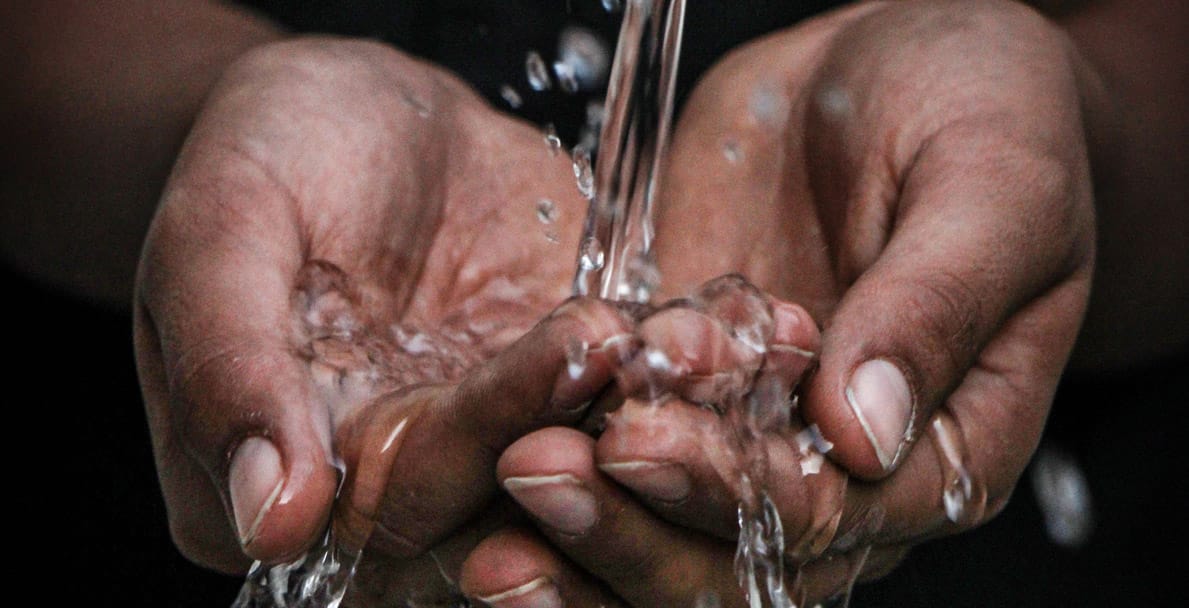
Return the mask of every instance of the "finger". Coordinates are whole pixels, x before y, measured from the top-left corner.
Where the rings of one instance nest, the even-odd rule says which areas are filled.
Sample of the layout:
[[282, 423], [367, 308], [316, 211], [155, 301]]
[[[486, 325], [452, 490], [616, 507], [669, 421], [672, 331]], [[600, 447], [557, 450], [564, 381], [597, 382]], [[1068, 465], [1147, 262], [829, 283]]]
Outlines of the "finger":
[[524, 525], [523, 513], [508, 500], [499, 500], [421, 556], [406, 558], [365, 550], [356, 566], [345, 603], [352, 606], [456, 606], [462, 599], [460, 584], [464, 562], [475, 548], [487, 537], [509, 526]]
[[818, 331], [808, 313], [799, 306], [764, 295], [737, 275], [728, 275], [706, 283], [693, 299], [676, 301], [642, 321], [636, 331], [641, 343], [637, 356], [625, 366], [618, 378], [621, 393], [642, 398], [670, 392], [688, 401], [718, 408], [737, 400], [757, 383], [788, 396], [804, 372], [812, 365], [819, 342]]
[[[711, 411], [674, 401], [658, 406], [631, 399], [609, 418], [607, 428], [597, 442], [596, 457], [599, 469], [630, 490], [651, 509], [666, 520], [728, 541], [738, 537], [737, 509], [744, 491], [740, 486], [741, 474], [750, 473], [729, 420]], [[814, 446], [815, 434], [798, 425], [783, 432], [770, 431], [756, 440], [762, 442], [767, 458], [766, 480], [758, 480], [781, 514], [788, 555], [795, 561], [805, 561], [823, 553], [833, 540], [846, 502], [847, 476]]]
[[[138, 282], [138, 357], [145, 382], [145, 399], [175, 538], [183, 527], [187, 538], [237, 538], [247, 556], [272, 562], [296, 555], [314, 539], [325, 523], [338, 478], [329, 460], [329, 417], [311, 382], [307, 365], [296, 356], [291, 296], [302, 265], [301, 245], [288, 204], [264, 174], [249, 163], [209, 161], [210, 155], [179, 169], [147, 239]], [[218, 204], [227, 201], [254, 201], [254, 221], [246, 221]], [[211, 507], [210, 492], [199, 480], [198, 471], [203, 472], [227, 511], [222, 522]], [[220, 175], [214, 184], [195, 176]], [[194, 167], [207, 161], [215, 166]]]
[[[672, 400], [660, 408], [636, 398], [610, 416], [606, 433], [599, 440], [596, 454], [600, 469], [634, 491], [658, 511], [675, 522], [725, 538], [733, 538], [737, 532], [735, 508], [739, 500], [738, 478], [747, 471], [741, 446], [737, 445], [741, 433], [759, 433], [761, 442], [770, 440], [768, 460], [779, 467], [770, 474], [773, 479], [795, 479], [818, 472], [825, 463], [813, 443], [822, 444], [822, 440], [789, 416], [790, 394], [810, 365], [820, 337], [806, 310], [794, 305], [768, 297], [773, 324], [756, 382], [747, 400], [737, 399], [734, 406], [747, 412], [725, 412], [721, 415]], [[807, 515], [815, 530], [836, 520], [845, 479], [829, 466], [823, 474], [804, 483], [779, 483], [777, 500], [785, 511]], [[665, 339], [661, 330], [679, 335], [691, 335], [687, 324], [669, 321], [644, 337], [642, 353]], [[801, 533], [802, 520], [786, 522], [789, 533]], [[673, 383], [679, 385], [688, 378], [678, 377]], [[723, 367], [711, 368], [711, 372], [723, 372]], [[719, 360], [714, 365], [735, 363]]]
[[187, 558], [203, 566], [230, 573], [243, 571], [250, 561], [244, 556], [235, 528], [227, 523], [222, 496], [212, 483], [210, 474], [188, 454], [173, 427], [169, 409], [170, 398], [157, 334], [139, 301], [134, 304], [134, 341], [139, 380], [148, 416], [159, 481], [166, 501], [170, 532], [175, 544]]
[[[931, 415], [961, 382], [981, 351], [1006, 320], [1023, 306], [1088, 264], [1090, 251], [1083, 236], [1090, 226], [1073, 220], [1075, 207], [1084, 203], [1076, 166], [988, 132], [989, 126], [971, 127], [959, 124], [938, 132], [912, 163], [892, 215], [880, 220], [892, 225], [889, 241], [872, 257], [870, 234], [838, 237], [849, 243], [842, 255], [843, 272], [857, 273], [824, 331], [820, 368], [805, 392], [804, 413], [837, 446], [830, 456], [861, 477], [879, 478], [894, 469]], [[1084, 305], [1076, 304], [1072, 310], [1054, 312], [1066, 325], [1043, 346], [1055, 360], [1066, 360]], [[864, 200], [852, 205], [873, 208], [884, 203]], [[837, 230], [868, 230], [857, 224]]]
[[591, 402], [612, 378], [630, 346], [628, 321], [610, 304], [591, 299], [575, 299], [564, 304], [506, 350], [469, 373], [459, 386], [436, 385], [405, 388], [385, 397], [340, 432], [338, 443], [350, 474], [343, 500], [350, 508], [340, 513], [346, 538], [395, 556], [412, 557], [424, 552], [447, 533], [470, 518], [489, 501], [497, 489], [494, 471], [498, 456], [505, 447], [524, 434], [543, 426], [579, 423]]
[[625, 605], [597, 581], [581, 571], [578, 567], [551, 547], [540, 534], [528, 529], [510, 527], [497, 531], [483, 540], [471, 553], [463, 564], [460, 582], [461, 589], [466, 595], [494, 608], [542, 608], [620, 606]]
[[[747, 605], [733, 568], [734, 539], [724, 542], [710, 540], [692, 531], [669, 527], [616, 491], [615, 486], [599, 481], [597, 473], [589, 469], [589, 438], [570, 429], [544, 429], [513, 445], [501, 460], [500, 473], [511, 494], [541, 523], [544, 536], [583, 568], [604, 581], [632, 606], [697, 605], [699, 598], [716, 595], [725, 607]], [[791, 567], [785, 575], [790, 594], [807, 606], [846, 591], [857, 578], [877, 576], [889, 571], [906, 553], [905, 547], [858, 547], [810, 563], [799, 570]], [[518, 576], [508, 578], [532, 582], [537, 578], [515, 566]], [[533, 555], [535, 547], [524, 551]], [[542, 556], [541, 561], [556, 559]]]
[[[1061, 363], [1048, 357], [1045, 336], [1062, 331], [1063, 323], [1053, 311], [1081, 301], [1085, 286], [1070, 281], [1016, 314], [982, 352], [982, 362], [922, 429], [920, 442], [903, 460], [895, 474], [878, 481], [847, 480], [845, 472], [821, 456], [832, 447], [808, 430], [793, 426], [791, 433], [764, 435], [768, 466], [767, 491], [782, 516], [788, 554], [798, 562], [829, 552], [846, 552], [868, 544], [902, 544], [970, 529], [999, 512], [1006, 503], [1039, 438], [1052, 389], [1041, 380], [1060, 371]], [[660, 517], [727, 539], [736, 532], [732, 521], [739, 498], [737, 459], [720, 418], [712, 412], [673, 401], [660, 407], [629, 400], [608, 422], [595, 450], [600, 468], [636, 494]]]
[[636, 606], [692, 606], [702, 591], [736, 588], [732, 565], [734, 543], [725, 543], [662, 521], [595, 470], [592, 453], [594, 440], [574, 430], [554, 427], [532, 433], [509, 447], [500, 460], [497, 471], [505, 489], [538, 523], [543, 535], [570, 559], [602, 581], [629, 604]]
[[627, 364], [618, 378], [622, 393], [646, 397], [674, 393], [692, 402], [716, 407], [726, 401], [729, 395], [746, 389], [763, 360], [761, 354], [735, 341], [717, 319], [695, 309], [677, 306], [663, 310], [642, 321], [636, 333], [643, 345], [638, 355]]

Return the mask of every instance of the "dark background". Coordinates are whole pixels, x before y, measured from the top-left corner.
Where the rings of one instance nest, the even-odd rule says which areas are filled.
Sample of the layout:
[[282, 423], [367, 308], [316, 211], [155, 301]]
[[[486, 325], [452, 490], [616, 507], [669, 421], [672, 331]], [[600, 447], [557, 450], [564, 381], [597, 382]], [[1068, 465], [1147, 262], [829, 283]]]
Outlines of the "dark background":
[[[18, 510], [9, 551], [38, 574], [50, 577], [45, 600], [59, 605], [230, 606], [240, 581], [201, 570], [185, 561], [170, 543], [135, 374], [129, 315], [69, 298], [2, 267], [4, 319], [16, 337], [13, 362], [6, 362], [14, 450], [9, 460], [16, 477], [13, 493]], [[852, 606], [1184, 606], [1186, 519], [1189, 515], [1185, 450], [1189, 433], [1180, 410], [1189, 405], [1189, 354], [1110, 376], [1068, 377], [1060, 389], [1046, 440], [1072, 454], [1088, 477], [1097, 525], [1087, 545], [1074, 551], [1049, 542], [1026, 474], [1008, 510], [978, 531], [922, 545], [889, 579], [858, 589]], [[582, 119], [586, 99], [553, 93], [530, 94], [522, 73], [526, 50], [537, 49], [551, 62], [560, 23], [581, 23], [614, 40], [615, 20], [579, 0], [567, 14], [564, 2], [537, 0], [348, 3], [341, 0], [303, 3], [262, 0], [254, 3], [292, 28], [385, 38], [460, 72], [497, 104], [500, 85], [514, 85], [526, 99], [522, 114], [539, 122], [551, 121], [571, 139]], [[698, 74], [726, 49], [768, 30], [791, 23], [818, 8], [817, 3], [691, 1], [681, 86], [686, 92]]]

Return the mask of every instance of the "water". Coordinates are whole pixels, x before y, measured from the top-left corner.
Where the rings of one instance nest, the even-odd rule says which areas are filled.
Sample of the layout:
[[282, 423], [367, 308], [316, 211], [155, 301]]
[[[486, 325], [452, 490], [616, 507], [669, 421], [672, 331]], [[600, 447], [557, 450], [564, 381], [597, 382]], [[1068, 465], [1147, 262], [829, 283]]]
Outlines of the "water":
[[547, 67], [541, 55], [536, 51], [530, 51], [526, 56], [525, 64], [527, 80], [531, 88], [535, 91], [542, 91], [550, 89], [552, 85]]
[[604, 298], [645, 301], [650, 292], [640, 279], [633, 280], [628, 276], [629, 260], [639, 260], [633, 273], [641, 275], [640, 264], [649, 264], [653, 237], [652, 204], [659, 185], [659, 171], [666, 155], [672, 118], [677, 68], [686, 4], [683, 0], [648, 1], [633, 0], [626, 3], [606, 96], [604, 120], [598, 148], [603, 159], [588, 178], [589, 150], [578, 148], [575, 152], [575, 173], [579, 180], [579, 190], [592, 201], [584, 228], [582, 250], [598, 249], [605, 253], [605, 262], [596, 268], [584, 263], [585, 253], [580, 251], [579, 269], [574, 280], [574, 292], [579, 295], [596, 295]]
[[1041, 446], [1034, 458], [1031, 469], [1032, 486], [1045, 521], [1046, 532], [1054, 543], [1064, 547], [1075, 548], [1083, 546], [1088, 542], [1094, 527], [1094, 518], [1089, 484], [1086, 477], [1071, 454], [1055, 445], [1049, 443]]
[[943, 409], [935, 414], [929, 426], [928, 432], [939, 457], [943, 474], [943, 491], [942, 500], [945, 513], [948, 519], [954, 523], [969, 527], [981, 521], [985, 513], [987, 490], [985, 484], [971, 474], [966, 465], [969, 459], [967, 448], [960, 430], [952, 415]]
[[[580, 190], [591, 202], [582, 237], [573, 291], [578, 294], [647, 304], [660, 279], [651, 249], [654, 237], [653, 208], [668, 144], [685, 7], [684, 0], [660, 2], [630, 0], [624, 4], [624, 16], [611, 73], [599, 146], [601, 160], [595, 167], [592, 191], [575, 161]], [[738, 516], [740, 531], [734, 567], [752, 608], [791, 608], [795, 606], [784, 580], [786, 551], [780, 515], [765, 489], [768, 473], [765, 437], [789, 426], [793, 404], [789, 398], [793, 388], [772, 377], [758, 377], [774, 326], [771, 309], [758, 291], [740, 277], [728, 277], [711, 282], [690, 302], [693, 307], [728, 326], [732, 338], [756, 355], [744, 369], [732, 370], [712, 389], [722, 425], [737, 460], [740, 497]], [[808, 476], [820, 473], [829, 444], [814, 430], [807, 432], [802, 450], [802, 472]], [[645, 365], [659, 377], [669, 372], [670, 363], [662, 352], [644, 352]], [[706, 596], [699, 604], [719, 602]]]
[[332, 534], [328, 531], [316, 546], [294, 562], [269, 567], [258, 562], [253, 564], [232, 608], [338, 608], [353, 576], [360, 554], [347, 552], [335, 543]]

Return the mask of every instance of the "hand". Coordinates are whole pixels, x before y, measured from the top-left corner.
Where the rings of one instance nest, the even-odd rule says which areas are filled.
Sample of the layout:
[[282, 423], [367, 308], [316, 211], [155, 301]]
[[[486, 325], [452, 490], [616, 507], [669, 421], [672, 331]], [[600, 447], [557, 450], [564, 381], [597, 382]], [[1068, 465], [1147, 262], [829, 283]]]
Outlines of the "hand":
[[[308, 39], [265, 46], [233, 65], [209, 98], [178, 160], [145, 245], [136, 289], [136, 350], [157, 461], [175, 540], [187, 557], [224, 571], [242, 569], [248, 557], [274, 563], [300, 554], [326, 527], [339, 478], [332, 453], [340, 455], [348, 473], [334, 520], [340, 541], [396, 561], [423, 557], [493, 502], [496, 456], [517, 437], [542, 425], [574, 423], [613, 373], [618, 358], [598, 346], [629, 330], [618, 310], [596, 301], [569, 301], [532, 327], [568, 295], [578, 234], [585, 208], [573, 184], [567, 158], [553, 155], [536, 130], [495, 113], [451, 76], [377, 44]], [[567, 351], [575, 341], [589, 345], [587, 363], [577, 375], [567, 372]]]
[[[810, 491], [819, 478], [794, 474], [771, 482], [791, 548], [800, 547], [806, 530], [820, 535], [811, 550], [827, 553], [808, 567], [810, 593], [820, 598], [844, 588], [853, 567], [867, 566], [861, 577], [878, 575], [922, 539], [973, 527], [1001, 510], [1035, 447], [1057, 383], [1079, 327], [1089, 289], [1094, 247], [1094, 215], [1080, 103], [1082, 68], [1071, 46], [1057, 29], [1026, 8], [1006, 3], [921, 3], [859, 4], [752, 44], [727, 57], [706, 77], [687, 105], [677, 130], [660, 209], [658, 251], [665, 287], [675, 295], [718, 273], [741, 272], [778, 299], [799, 302], [823, 325], [819, 368], [803, 388], [799, 414], [834, 445], [828, 457], [851, 476], [823, 530]], [[708, 412], [667, 406], [648, 416], [612, 416], [602, 437], [566, 464], [556, 452], [552, 472], [566, 471], [595, 493], [596, 524], [582, 536], [602, 539], [595, 547], [559, 539], [556, 528], [543, 527], [559, 548], [546, 554], [485, 542], [472, 562], [521, 564], [515, 576], [473, 568], [468, 591], [481, 597], [560, 570], [573, 559], [634, 605], [655, 605], [658, 597], [690, 602], [703, 585], [683, 584], [708, 561], [730, 573], [721, 545], [697, 549], [708, 538], [733, 539], [736, 498], [711, 457], [694, 443]], [[637, 543], [605, 532], [627, 508], [624, 496], [595, 466], [634, 491], [635, 499], [669, 523], [686, 526], [686, 543]], [[623, 463], [651, 463], [684, 471], [689, 481], [665, 487], [629, 474]], [[773, 437], [768, 448], [774, 471], [797, 471], [800, 454], [784, 437]], [[725, 599], [739, 597], [720, 576], [703, 583]], [[622, 581], [628, 575], [657, 585], [644, 594]], [[865, 561], [855, 550], [873, 545]], [[952, 460], [969, 475], [957, 476]]]

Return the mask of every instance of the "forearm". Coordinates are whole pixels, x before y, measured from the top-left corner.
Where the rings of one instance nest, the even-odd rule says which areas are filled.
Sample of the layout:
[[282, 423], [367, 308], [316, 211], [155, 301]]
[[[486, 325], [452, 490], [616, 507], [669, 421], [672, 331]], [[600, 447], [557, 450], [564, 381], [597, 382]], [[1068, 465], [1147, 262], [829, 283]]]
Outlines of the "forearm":
[[1100, 96], [1087, 100], [1087, 120], [1094, 173], [1098, 232], [1097, 270], [1089, 310], [1074, 358], [1074, 367], [1089, 370], [1119, 369], [1175, 353], [1189, 345], [1189, 197], [1189, 174], [1185, 165], [1189, 152], [1189, 26], [1189, 3], [1154, 0], [1106, 0], [1098, 2], [1069, 3], [1055, 18], [1064, 27], [1097, 76]]
[[123, 0], [107, 2], [31, 2], [0, 9], [0, 21], [5, 28], [3, 56], [11, 58], [0, 81], [0, 140], [4, 141], [0, 190], [0, 259], [20, 270], [75, 293], [121, 306], [128, 301], [141, 240], [177, 151], [207, 91], [228, 64], [250, 47], [280, 36], [277, 27], [245, 11], [216, 2]]

